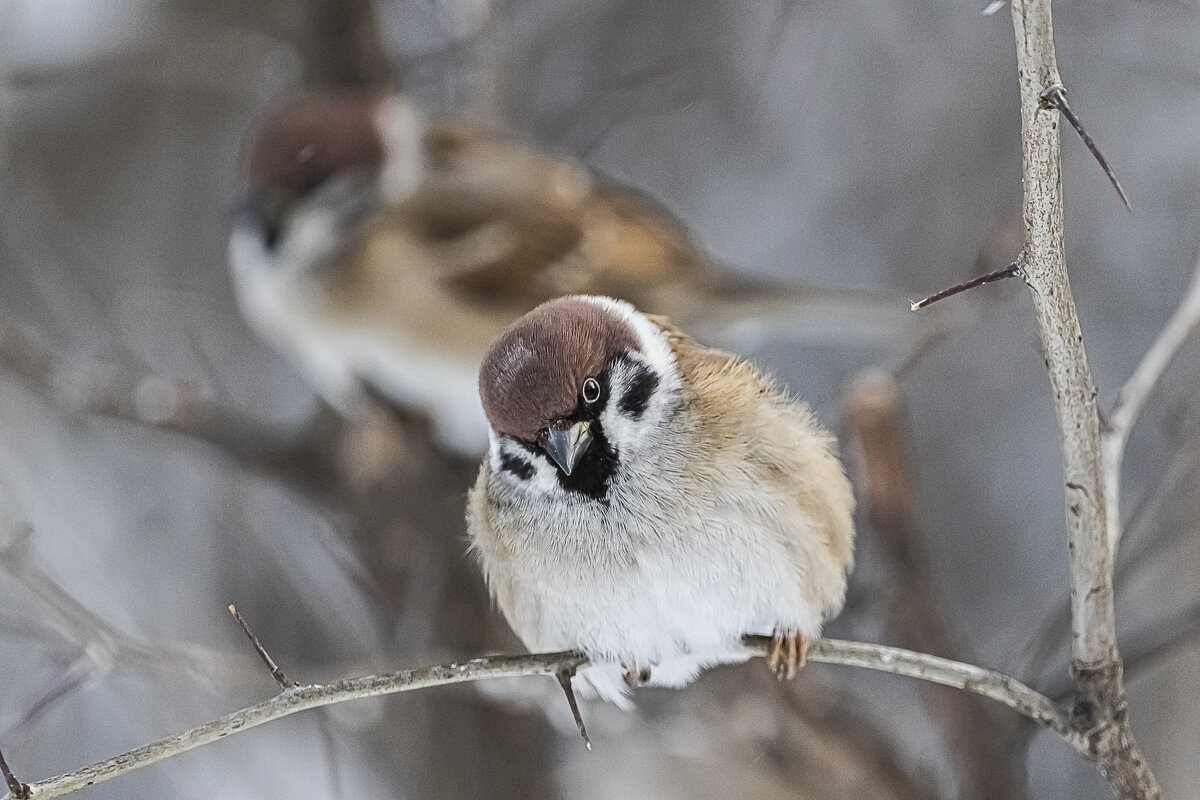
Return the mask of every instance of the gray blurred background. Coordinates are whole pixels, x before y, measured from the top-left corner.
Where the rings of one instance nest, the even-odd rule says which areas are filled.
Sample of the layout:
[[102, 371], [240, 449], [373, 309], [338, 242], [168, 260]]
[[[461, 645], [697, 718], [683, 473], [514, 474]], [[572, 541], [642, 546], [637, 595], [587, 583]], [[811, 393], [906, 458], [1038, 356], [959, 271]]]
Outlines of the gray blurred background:
[[[518, 648], [464, 555], [463, 499], [476, 467], [439, 456], [403, 418], [350, 427], [329, 417], [291, 366], [251, 334], [234, 307], [224, 254], [242, 135], [264, 112], [306, 87], [395, 86], [433, 109], [467, 110], [590, 163], [662, 199], [730, 269], [809, 285], [866, 289], [906, 302], [1009, 262], [1019, 249], [1020, 152], [1013, 36], [1008, 9], [983, 17], [983, 0], [701, 1], [456, 0], [6, 0], [0, 11], [0, 748], [23, 780], [46, 778], [271, 696], [275, 687], [224, 608], [234, 601], [287, 672], [300, 680], [321, 680]], [[1100, 777], [1063, 744], [996, 710], [895, 677], [815, 664], [784, 686], [755, 662], [712, 672], [684, 691], [639, 691], [637, 713], [585, 705], [594, 751], [584, 751], [550, 679], [438, 689], [299, 715], [84, 792], [85, 797], [832, 798], [1093, 798], [1107, 795]], [[854, 425], [855, 374], [875, 364], [895, 373], [913, 487], [900, 519], [863, 513], [851, 603], [829, 634], [929, 649], [1003, 670], [1047, 692], [1061, 691], [1067, 673], [1066, 558], [1059, 459], [1049, 394], [1025, 288], [1013, 280], [952, 300], [936, 342], [908, 332], [878, 347], [764, 341], [752, 354], [810, 401], [830, 427]], [[1121, 176], [1136, 211], [1127, 213], [1078, 139], [1064, 131], [1067, 256], [1104, 409], [1183, 294], [1200, 246], [1200, 3], [1177, 0], [1058, 2], [1058, 57], [1072, 104]], [[1198, 346], [1187, 344], [1135, 430], [1126, 461], [1118, 609], [1135, 729], [1171, 798], [1198, 797], [1200, 740]]]

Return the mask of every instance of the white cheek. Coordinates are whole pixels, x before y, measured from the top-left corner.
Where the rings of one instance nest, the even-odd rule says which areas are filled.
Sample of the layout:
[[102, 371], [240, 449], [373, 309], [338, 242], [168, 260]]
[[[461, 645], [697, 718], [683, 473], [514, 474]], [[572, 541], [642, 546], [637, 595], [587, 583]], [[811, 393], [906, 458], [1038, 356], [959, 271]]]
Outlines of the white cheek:
[[644, 435], [645, 429], [644, 423], [645, 415], [640, 420], [633, 420], [618, 411], [618, 402], [613, 402], [600, 414], [600, 420], [606, 436], [613, 447], [619, 450], [625, 450], [631, 445], [636, 443]]
[[310, 205], [296, 212], [290, 223], [288, 233], [282, 240], [277, 258], [280, 274], [286, 273], [291, 277], [301, 276], [317, 264], [328, 260], [336, 254], [344, 241], [344, 234], [337, 214], [321, 205]]
[[493, 472], [499, 473], [501, 469], [501, 455], [502, 445], [501, 441], [489, 424], [488, 429], [488, 436], [489, 446], [488, 451], [489, 465]]
[[606, 435], [613, 446], [627, 455], [660, 435], [662, 427], [661, 423], [676, 401], [678, 382], [672, 372], [664, 373], [658, 370], [652, 360], [639, 354], [630, 354], [630, 361], [649, 367], [658, 378], [658, 382], [651, 394], [646, 408], [636, 420], [620, 411], [621, 400], [638, 369], [635, 365], [620, 362], [611, 375], [610, 396], [607, 406], [601, 413], [600, 420]]
[[540, 458], [529, 457], [528, 460], [533, 464], [535, 471], [534, 475], [530, 480], [525, 482], [528, 491], [541, 495], [559, 494], [564, 491], [559, 483], [557, 475], [557, 467]]
[[[563, 492], [557, 478], [557, 467], [550, 463], [548, 459], [533, 454], [521, 447], [509, 441], [501, 439], [489, 428], [489, 462], [492, 469], [509, 486], [521, 492], [540, 496], [558, 494]], [[503, 453], [533, 466], [534, 474], [528, 479], [524, 479], [500, 467]]]

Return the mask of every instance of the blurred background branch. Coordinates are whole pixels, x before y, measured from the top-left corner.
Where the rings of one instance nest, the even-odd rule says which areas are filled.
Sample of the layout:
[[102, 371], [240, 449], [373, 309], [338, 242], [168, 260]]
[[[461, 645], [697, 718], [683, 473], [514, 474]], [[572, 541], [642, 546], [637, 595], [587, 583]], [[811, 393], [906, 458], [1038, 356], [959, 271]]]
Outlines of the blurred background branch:
[[1120, 514], [1120, 477], [1125, 448], [1132, 428], [1158, 382], [1179, 350], [1200, 323], [1200, 256], [1197, 256], [1189, 289], [1132, 374], [1119, 390], [1113, 407], [1102, 422], [1101, 443], [1103, 452], [1108, 546], [1114, 554], [1118, 553], [1122, 528]]

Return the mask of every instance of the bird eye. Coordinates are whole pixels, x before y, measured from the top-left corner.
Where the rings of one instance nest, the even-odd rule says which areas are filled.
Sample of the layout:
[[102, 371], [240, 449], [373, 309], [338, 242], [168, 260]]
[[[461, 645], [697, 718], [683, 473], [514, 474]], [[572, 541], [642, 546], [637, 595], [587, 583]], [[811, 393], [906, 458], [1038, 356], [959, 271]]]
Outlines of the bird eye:
[[584, 401], [589, 404], [595, 403], [599, 399], [601, 391], [598, 381], [594, 378], [589, 377], [584, 381], [581, 394]]

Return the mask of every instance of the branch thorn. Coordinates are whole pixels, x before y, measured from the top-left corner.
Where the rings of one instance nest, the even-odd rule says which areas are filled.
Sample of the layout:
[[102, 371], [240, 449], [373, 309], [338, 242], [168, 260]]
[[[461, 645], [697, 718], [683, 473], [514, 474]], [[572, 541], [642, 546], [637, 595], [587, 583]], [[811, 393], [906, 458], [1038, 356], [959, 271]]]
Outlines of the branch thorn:
[[2, 774], [5, 783], [13, 800], [27, 800], [30, 796], [30, 791], [28, 785], [21, 782], [15, 777], [4, 757], [2, 752], [0, 752], [0, 774]]
[[572, 685], [572, 680], [578, 667], [573, 664], [569, 666], [564, 666], [557, 671], [556, 676], [565, 694], [573, 716], [586, 747], [590, 752], [591, 746]]
[[1023, 272], [1018, 262], [1014, 262], [1005, 268], [965, 281], [938, 292], [920, 301], [910, 303], [910, 310], [916, 311], [948, 297], [952, 296], [973, 288], [1004, 279], [1014, 277], [1023, 277]]
[[289, 681], [284, 673], [267, 652], [256, 635], [241, 614], [237, 610], [234, 604], [229, 604], [228, 609], [237, 621], [250, 641], [256, 652], [268, 668], [272, 676], [283, 691], [300, 685], [293, 681]]
[[1053, 108], [1059, 110], [1081, 138], [1108, 178], [1128, 210], [1132, 211], [1131, 203], [1127, 195], [1112, 168], [1067, 102], [1065, 88], [1060, 84], [1056, 84], [1045, 90], [1040, 96], [1040, 104], [1042, 108]]

